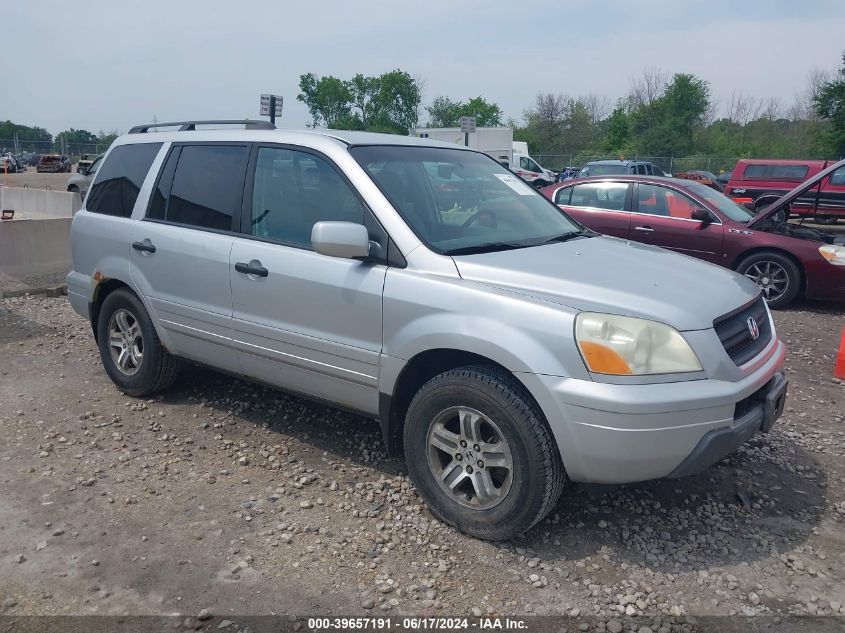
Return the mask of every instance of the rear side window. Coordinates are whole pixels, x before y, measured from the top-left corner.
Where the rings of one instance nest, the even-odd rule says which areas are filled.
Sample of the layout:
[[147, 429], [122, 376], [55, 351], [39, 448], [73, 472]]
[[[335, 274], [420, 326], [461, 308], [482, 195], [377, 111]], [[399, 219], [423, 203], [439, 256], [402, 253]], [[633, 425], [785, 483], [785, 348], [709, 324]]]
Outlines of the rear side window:
[[619, 211], [624, 210], [628, 185], [624, 183], [602, 182], [598, 183], [587, 183], [573, 186], [569, 206], [575, 206], [596, 208]]
[[771, 179], [802, 180], [806, 179], [809, 169], [808, 165], [749, 165], [745, 168], [744, 175], [744, 179]]
[[233, 217], [240, 209], [243, 192], [243, 180], [248, 151], [246, 146], [226, 145], [188, 145], [172, 150], [152, 197], [148, 218], [200, 228], [229, 231], [233, 229]]
[[130, 217], [141, 187], [153, 161], [161, 148], [162, 143], [138, 143], [140, 144], [122, 145], [114, 148], [97, 173], [96, 179], [88, 195], [86, 209], [91, 212], [126, 218]]

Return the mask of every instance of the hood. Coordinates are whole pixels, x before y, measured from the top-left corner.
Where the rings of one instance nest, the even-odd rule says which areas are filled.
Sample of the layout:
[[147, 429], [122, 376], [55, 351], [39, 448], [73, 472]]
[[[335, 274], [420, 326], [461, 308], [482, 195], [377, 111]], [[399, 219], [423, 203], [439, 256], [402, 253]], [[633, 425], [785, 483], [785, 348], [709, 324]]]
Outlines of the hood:
[[830, 165], [808, 180], [800, 184], [792, 190], [777, 199], [757, 213], [746, 226], [751, 229], [773, 215], [785, 205], [792, 202], [811, 189], [835, 171], [845, 166], [845, 160], [841, 160]]
[[550, 301], [582, 311], [593, 311], [646, 318], [666, 323], [680, 330], [710, 329], [715, 319], [752, 301], [760, 292], [753, 282], [727, 269], [656, 247], [609, 237], [593, 237], [529, 248], [453, 257], [462, 278]]

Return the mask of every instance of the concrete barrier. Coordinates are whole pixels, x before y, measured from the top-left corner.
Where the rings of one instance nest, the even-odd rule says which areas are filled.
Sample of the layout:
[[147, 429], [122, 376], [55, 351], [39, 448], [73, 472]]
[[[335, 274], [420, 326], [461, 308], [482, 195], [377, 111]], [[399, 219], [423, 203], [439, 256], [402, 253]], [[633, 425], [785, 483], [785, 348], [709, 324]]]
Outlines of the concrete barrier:
[[17, 215], [24, 215], [29, 218], [38, 217], [65, 217], [70, 218], [81, 207], [82, 201], [80, 195], [72, 192], [30, 188], [0, 186], [0, 210], [13, 209]]
[[[0, 220], [0, 272], [3, 276], [27, 283], [34, 279], [46, 276], [60, 276], [70, 270], [72, 262], [69, 236], [71, 217], [31, 217], [9, 220]], [[32, 216], [38, 215], [30, 211], [27, 215]]]

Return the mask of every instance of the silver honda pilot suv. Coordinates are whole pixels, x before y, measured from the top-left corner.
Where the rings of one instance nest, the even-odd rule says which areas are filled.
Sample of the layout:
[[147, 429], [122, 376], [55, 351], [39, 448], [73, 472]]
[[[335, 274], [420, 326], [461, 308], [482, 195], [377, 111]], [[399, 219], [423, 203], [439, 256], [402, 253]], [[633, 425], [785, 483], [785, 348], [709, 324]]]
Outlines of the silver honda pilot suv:
[[66, 280], [73, 309], [91, 321], [105, 371], [122, 392], [141, 397], [165, 389], [194, 362], [378, 418], [389, 453], [404, 453], [412, 481], [435, 517], [484, 539], [504, 539], [529, 529], [554, 507], [565, 481], [619, 483], [696, 474], [731, 452], [758, 431], [767, 431], [783, 410], [787, 384], [781, 372], [785, 350], [756, 284], [730, 271], [661, 249], [590, 233], [489, 156], [455, 145], [406, 137], [331, 130], [282, 131], [262, 122], [184, 123], [137, 127], [112, 144], [72, 225], [73, 270]]

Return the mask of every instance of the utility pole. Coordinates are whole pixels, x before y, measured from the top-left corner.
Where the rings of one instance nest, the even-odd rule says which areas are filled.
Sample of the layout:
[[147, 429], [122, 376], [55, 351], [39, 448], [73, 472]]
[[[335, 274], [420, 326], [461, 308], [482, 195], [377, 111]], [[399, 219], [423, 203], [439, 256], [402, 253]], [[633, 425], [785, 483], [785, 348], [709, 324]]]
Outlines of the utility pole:
[[270, 99], [270, 106], [269, 110], [270, 120], [271, 124], [275, 125], [276, 96], [271, 94]]

